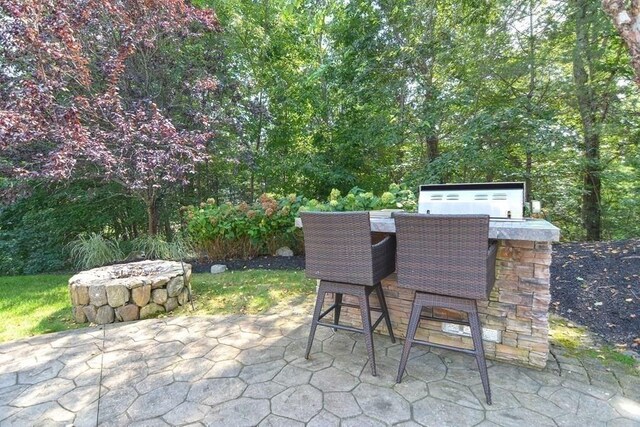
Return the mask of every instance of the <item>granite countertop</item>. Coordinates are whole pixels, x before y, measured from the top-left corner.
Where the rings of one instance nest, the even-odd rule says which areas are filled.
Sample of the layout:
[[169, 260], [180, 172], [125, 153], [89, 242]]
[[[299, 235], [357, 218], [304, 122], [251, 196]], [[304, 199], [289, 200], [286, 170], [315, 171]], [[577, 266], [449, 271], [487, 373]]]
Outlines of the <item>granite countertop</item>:
[[[539, 219], [527, 219], [523, 220], [491, 220], [488, 238], [492, 239], [554, 242], [559, 241], [560, 235], [560, 229], [545, 220]], [[387, 218], [371, 217], [371, 227], [372, 231], [376, 232], [395, 233], [395, 221], [391, 218]], [[300, 218], [296, 218], [295, 223], [296, 227], [303, 227]]]

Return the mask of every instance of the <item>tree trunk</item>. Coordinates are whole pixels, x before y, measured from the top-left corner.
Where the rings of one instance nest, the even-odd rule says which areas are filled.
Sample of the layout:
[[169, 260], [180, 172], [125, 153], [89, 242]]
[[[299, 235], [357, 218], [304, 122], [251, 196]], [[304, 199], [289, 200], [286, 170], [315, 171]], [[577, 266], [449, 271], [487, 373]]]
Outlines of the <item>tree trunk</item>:
[[261, 147], [262, 138], [263, 118], [263, 108], [265, 108], [263, 104], [263, 93], [261, 90], [259, 100], [260, 113], [259, 114], [258, 127], [256, 135], [255, 145], [251, 167], [250, 174], [249, 202], [255, 201], [255, 179], [257, 166], [256, 161], [257, 157], [258, 158]]
[[600, 143], [598, 134], [593, 134], [589, 137], [585, 137], [585, 168], [583, 174], [583, 187], [584, 189], [582, 201], [582, 217], [586, 233], [586, 239], [596, 241], [601, 239], [601, 211], [600, 196], [601, 192], [600, 161], [599, 147]]
[[[533, 97], [535, 93], [537, 84], [536, 44], [536, 40], [534, 28], [534, 0], [529, 0], [529, 55], [528, 60], [529, 72], [529, 89], [527, 95], [527, 101], [526, 108], [529, 119], [534, 119], [534, 113]], [[531, 202], [532, 185], [533, 157], [531, 150], [531, 146], [534, 136], [530, 126], [525, 147], [525, 201]]]
[[525, 200], [530, 202], [532, 197], [532, 179], [531, 179], [533, 168], [533, 157], [531, 152], [527, 151], [526, 155], [525, 176]]
[[157, 235], [158, 231], [158, 208], [156, 199], [147, 200], [148, 229], [147, 229], [149, 236], [153, 236]]
[[583, 153], [584, 157], [583, 179], [582, 216], [587, 240], [600, 240], [601, 234], [601, 215], [600, 198], [601, 186], [600, 171], [601, 167], [600, 160], [600, 136], [597, 119], [597, 104], [594, 93], [590, 83], [590, 77], [588, 73], [591, 47], [589, 43], [589, 0], [575, 0], [575, 18], [576, 40], [573, 56], [573, 72], [576, 94], [581, 121], [584, 145]]
[[630, 9], [625, 8], [625, 0], [602, 0], [602, 5], [604, 10], [612, 19], [615, 27], [627, 46], [629, 52], [631, 64], [634, 70], [636, 84], [640, 87], [640, 6], [637, 1], [632, 1]]
[[439, 155], [439, 139], [437, 134], [434, 132], [427, 136], [426, 140], [427, 144], [427, 159], [428, 163], [433, 162]]

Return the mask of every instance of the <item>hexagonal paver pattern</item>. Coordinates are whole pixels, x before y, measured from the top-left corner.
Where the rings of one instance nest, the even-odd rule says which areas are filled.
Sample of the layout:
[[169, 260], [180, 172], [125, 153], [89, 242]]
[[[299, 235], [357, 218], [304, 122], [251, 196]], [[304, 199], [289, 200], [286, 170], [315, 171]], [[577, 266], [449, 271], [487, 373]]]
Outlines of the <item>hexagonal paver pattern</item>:
[[413, 404], [414, 420], [425, 426], [471, 426], [480, 423], [485, 417], [484, 411], [463, 406], [458, 405], [452, 402], [428, 397]]
[[162, 318], [65, 332], [0, 345], [0, 425], [136, 426], [141, 427], [180, 425], [230, 426], [360, 426], [397, 425], [406, 427], [458, 425], [497, 426], [553, 425], [564, 426], [601, 425], [619, 427], [640, 425], [640, 378], [602, 365], [595, 359], [576, 359], [555, 349], [553, 363], [539, 371], [488, 361], [494, 405], [487, 405], [474, 358], [467, 355], [419, 346], [413, 348], [402, 383], [394, 383], [402, 342], [392, 345], [387, 337], [375, 335], [378, 376], [372, 377], [362, 335], [323, 328], [319, 330], [310, 359], [304, 360], [310, 305], [287, 308], [264, 316], [227, 316]]
[[[405, 371], [405, 375], [409, 375], [426, 382], [431, 382], [443, 379], [447, 373], [447, 367], [440, 357], [433, 353], [426, 353], [426, 354], [410, 359], [407, 364]], [[467, 369], [465, 369], [466, 377], [476, 377]], [[477, 376], [479, 380], [479, 374]]]
[[409, 420], [411, 416], [410, 404], [391, 389], [363, 383], [356, 388], [353, 393], [364, 413], [371, 417], [393, 424]]
[[475, 409], [483, 409], [483, 407], [479, 400], [471, 391], [468, 387], [448, 381], [438, 381], [433, 383], [428, 384], [429, 391], [431, 396], [435, 397], [448, 402], [452, 402], [458, 405]]
[[271, 414], [260, 423], [258, 427], [304, 427], [305, 423], [278, 416]]
[[290, 365], [287, 365], [277, 374], [273, 381], [279, 384], [289, 387], [300, 385], [308, 383], [310, 378], [312, 374], [307, 370]]
[[135, 385], [136, 390], [141, 394], [144, 394], [156, 389], [172, 383], [174, 381], [173, 372], [169, 371], [165, 371], [155, 374], [149, 375], [143, 380], [139, 382]]
[[272, 410], [274, 414], [297, 420], [303, 422], [307, 422], [313, 418], [322, 408], [323, 402], [323, 397], [320, 391], [309, 385], [302, 385], [293, 388], [289, 388], [276, 396], [272, 400]]
[[39, 383], [30, 387], [23, 392], [15, 399], [11, 402], [11, 406], [24, 407], [34, 406], [43, 403], [56, 400], [60, 398], [70, 391], [75, 388], [73, 381], [60, 378], [53, 378]]
[[204, 374], [203, 378], [222, 378], [235, 377], [239, 374], [243, 367], [242, 364], [234, 360], [225, 360], [223, 361], [215, 362], [211, 368]]
[[261, 335], [248, 332], [237, 332], [218, 338], [218, 341], [223, 344], [234, 347], [241, 350], [247, 349], [258, 346], [264, 338]]
[[501, 426], [512, 427], [521, 427], [527, 424], [531, 420], [536, 419], [536, 425], [543, 426], [555, 426], [554, 422], [549, 418], [541, 414], [525, 408], [512, 408], [500, 411], [491, 411], [487, 413], [487, 420], [495, 423]]
[[57, 360], [53, 360], [44, 364], [35, 366], [35, 367], [26, 371], [20, 371], [18, 374], [18, 384], [36, 384], [40, 382], [55, 378], [65, 365]]
[[195, 423], [201, 421], [207, 414], [210, 409], [209, 406], [191, 402], [183, 402], [167, 413], [161, 418], [170, 425], [178, 425], [188, 423]]
[[98, 400], [98, 387], [92, 386], [76, 387], [67, 393], [65, 395], [58, 399], [58, 402], [63, 408], [73, 412], [79, 412], [84, 408], [89, 406], [94, 402]]
[[244, 391], [243, 396], [258, 399], [269, 399], [280, 393], [288, 387], [272, 382], [263, 382], [249, 385]]
[[282, 347], [274, 347], [259, 346], [244, 350], [234, 359], [248, 366], [249, 365], [268, 362], [283, 359], [285, 349]]
[[99, 418], [98, 420], [100, 423], [109, 421], [116, 418], [120, 415], [125, 413], [129, 406], [134, 402], [138, 395], [133, 387], [122, 387], [117, 389], [111, 390], [105, 393], [101, 393], [99, 404]]
[[215, 426], [226, 427], [228, 426], [249, 427], [258, 425], [261, 420], [268, 416], [270, 412], [268, 400], [262, 400], [243, 398], [245, 397], [226, 402], [211, 409], [207, 416], [203, 419], [203, 423], [208, 426]]
[[247, 386], [243, 381], [237, 378], [223, 378], [219, 379], [204, 379], [196, 382], [192, 385], [186, 400], [206, 405], [216, 405], [240, 397]]
[[334, 393], [324, 393], [324, 408], [328, 411], [341, 418], [348, 418], [356, 416], [362, 413], [362, 410], [351, 393], [341, 392]]
[[127, 411], [132, 420], [141, 420], [158, 417], [165, 414], [173, 409], [184, 401], [190, 388], [189, 384], [181, 382], [176, 382], [172, 384], [158, 388], [140, 397], [134, 401]]
[[315, 353], [311, 354], [309, 359], [305, 359], [303, 356], [304, 352], [299, 357], [291, 362], [292, 366], [293, 365], [313, 372], [328, 368], [330, 366], [334, 363], [334, 358], [326, 353]]
[[276, 361], [269, 362], [246, 366], [244, 367], [239, 375], [239, 377], [249, 384], [253, 384], [272, 380], [282, 369], [287, 363], [281, 360], [274, 360]]
[[427, 396], [428, 396], [429, 392], [427, 384], [423, 381], [412, 377], [404, 376], [402, 382], [397, 384], [393, 386], [393, 389], [402, 396], [409, 402], [414, 402]]
[[336, 333], [330, 338], [326, 340], [322, 343], [322, 352], [335, 356], [343, 356], [352, 355], [356, 342], [352, 337], [346, 334], [342, 334]]
[[359, 415], [359, 416], [352, 418], [347, 419], [342, 422], [340, 426], [349, 427], [359, 427], [363, 426], [372, 427], [384, 427], [390, 425], [390, 424], [382, 422], [373, 418], [369, 417], [365, 415]]
[[328, 368], [314, 373], [310, 383], [323, 392], [338, 392], [342, 391], [345, 392], [353, 390], [360, 382], [358, 378], [348, 373], [333, 367]]
[[241, 350], [232, 346], [227, 345], [223, 344], [219, 344], [207, 353], [204, 357], [215, 362], [227, 360], [232, 360], [239, 354]]

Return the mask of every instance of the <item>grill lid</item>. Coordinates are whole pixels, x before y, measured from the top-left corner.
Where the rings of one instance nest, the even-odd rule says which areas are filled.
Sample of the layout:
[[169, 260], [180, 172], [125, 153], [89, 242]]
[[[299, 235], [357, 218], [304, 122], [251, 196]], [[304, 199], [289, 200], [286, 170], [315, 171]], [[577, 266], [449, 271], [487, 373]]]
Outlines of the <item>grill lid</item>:
[[418, 208], [418, 213], [445, 214], [487, 214], [493, 219], [524, 220], [523, 214], [525, 187], [525, 182], [500, 182], [496, 183], [433, 184], [420, 185]]

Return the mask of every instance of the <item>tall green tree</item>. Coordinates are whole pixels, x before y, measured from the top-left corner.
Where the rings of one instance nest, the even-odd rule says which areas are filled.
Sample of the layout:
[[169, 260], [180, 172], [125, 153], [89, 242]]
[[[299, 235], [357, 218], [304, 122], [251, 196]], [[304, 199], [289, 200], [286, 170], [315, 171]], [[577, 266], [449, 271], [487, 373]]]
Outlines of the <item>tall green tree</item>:
[[601, 156], [601, 146], [603, 135], [603, 125], [607, 121], [615, 95], [615, 87], [620, 69], [620, 46], [616, 47], [612, 38], [612, 30], [605, 20], [599, 5], [583, 0], [574, 0], [569, 3], [571, 7], [570, 15], [575, 31], [575, 45], [573, 49], [572, 64], [576, 102], [579, 113], [582, 134], [583, 176], [582, 216], [587, 240], [600, 240], [602, 231], [602, 175], [603, 167]]

